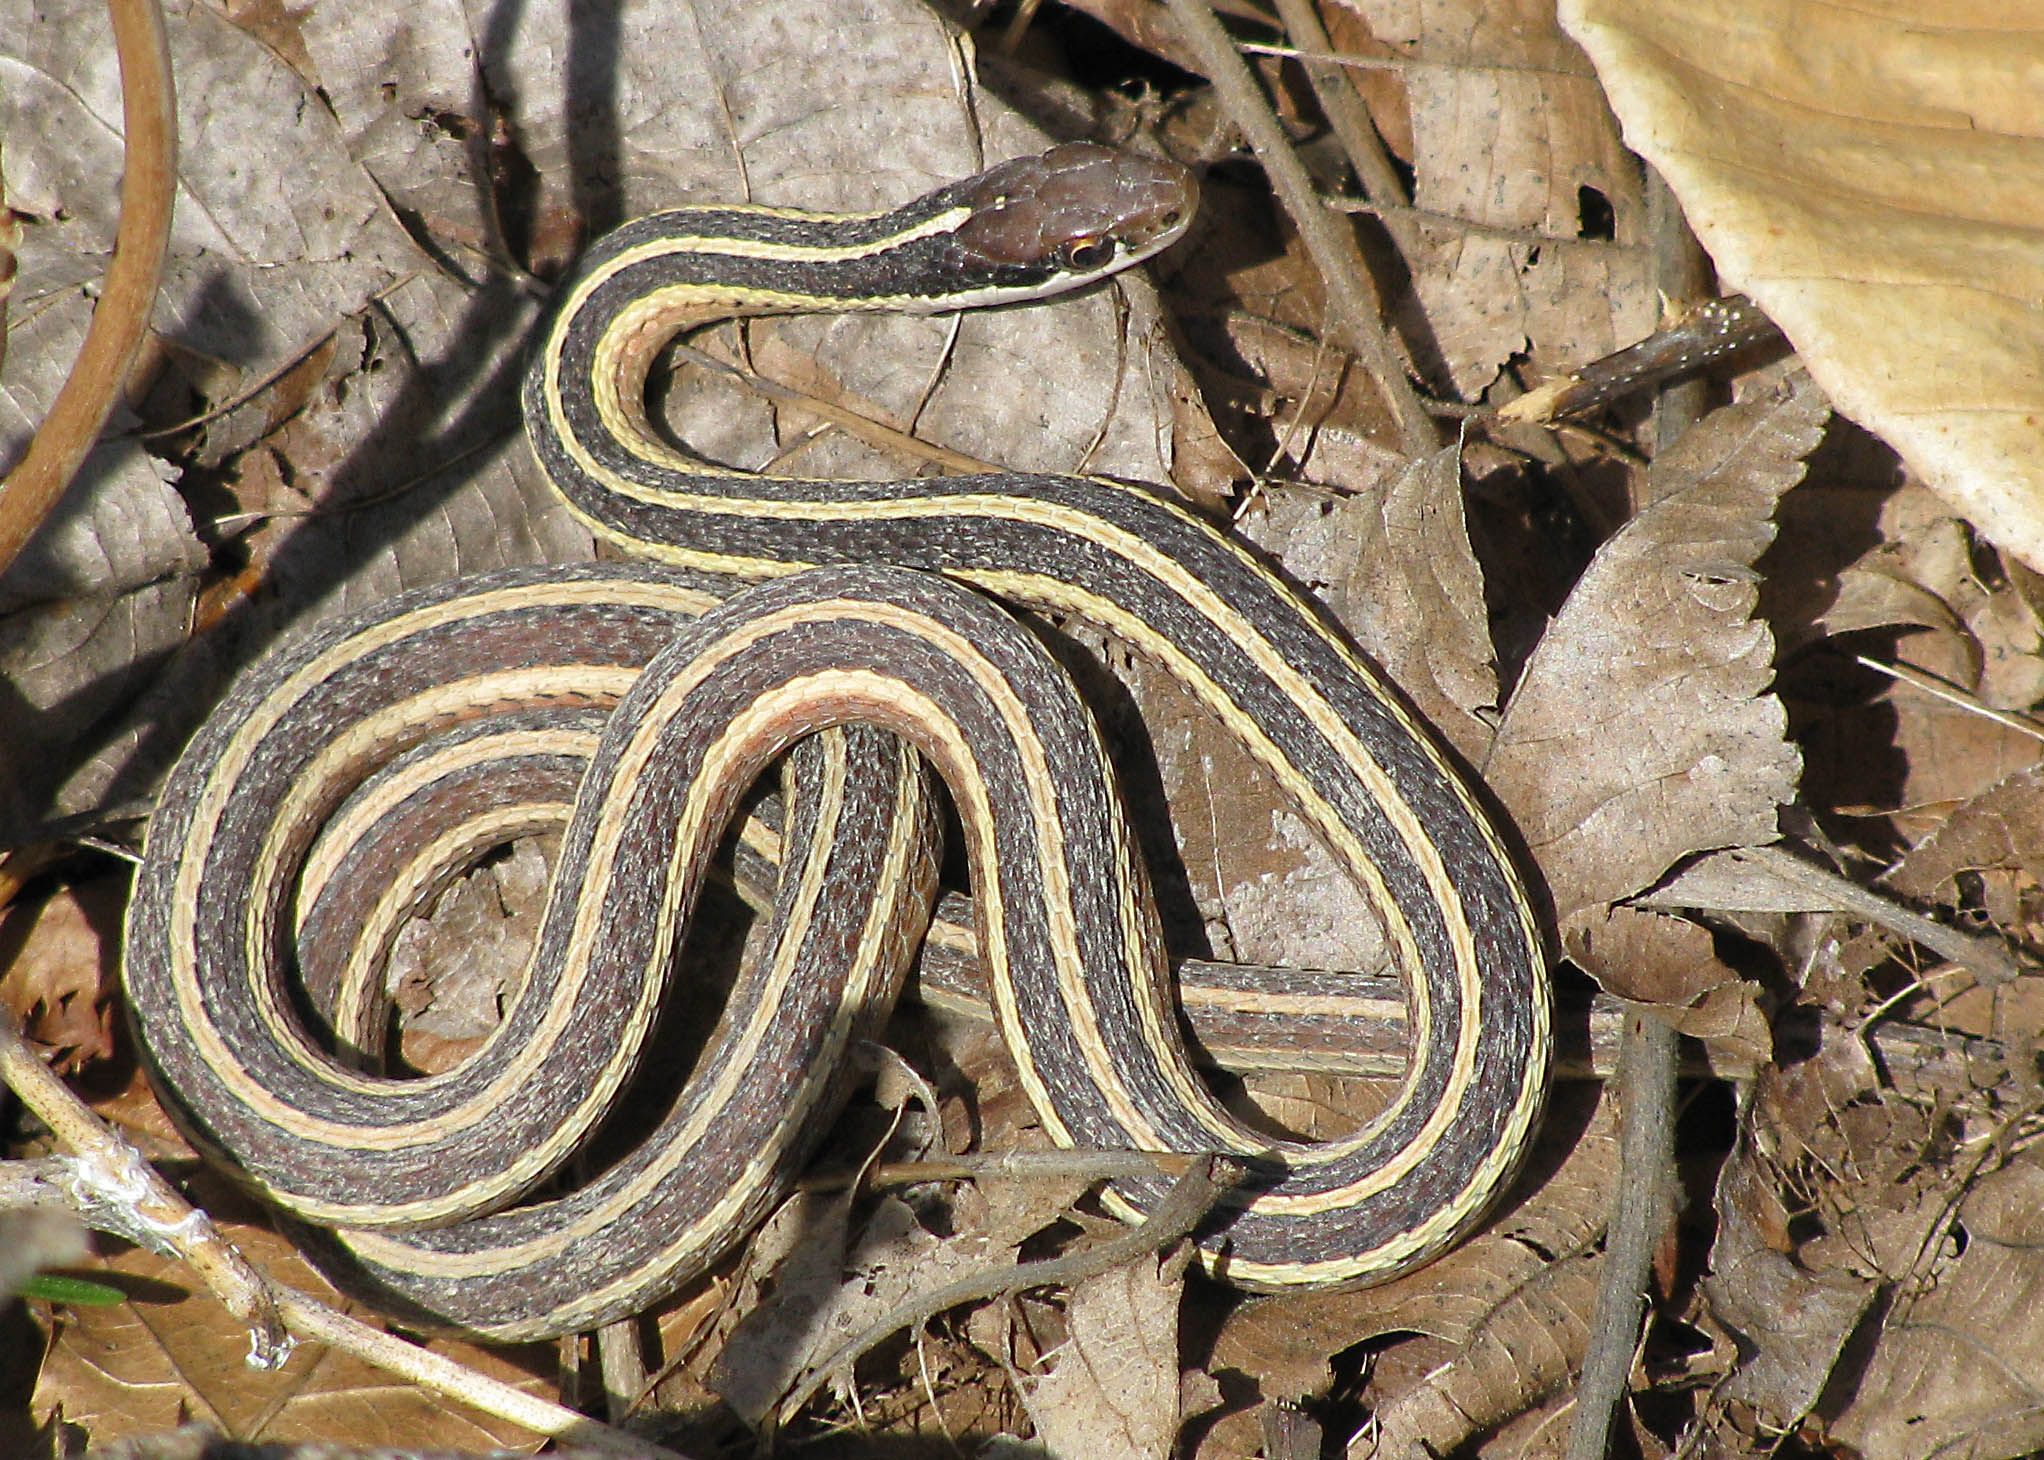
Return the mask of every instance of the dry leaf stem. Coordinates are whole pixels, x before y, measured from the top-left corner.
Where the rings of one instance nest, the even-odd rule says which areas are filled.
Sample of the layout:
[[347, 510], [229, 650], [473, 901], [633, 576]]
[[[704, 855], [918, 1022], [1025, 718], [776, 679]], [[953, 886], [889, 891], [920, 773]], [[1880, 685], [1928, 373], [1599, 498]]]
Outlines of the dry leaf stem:
[[586, 1448], [648, 1460], [683, 1460], [676, 1453], [484, 1376], [439, 1354], [380, 1331], [265, 1277], [221, 1234], [206, 1214], [190, 1205], [142, 1159], [140, 1151], [91, 1112], [41, 1061], [10, 1012], [0, 1009], [0, 1078], [73, 1154], [72, 1175], [62, 1184], [86, 1223], [183, 1260], [234, 1315], [251, 1326], [253, 1365], [269, 1369], [282, 1365], [296, 1339], [324, 1343], [414, 1383], [542, 1435], [567, 1438]]
[[1424, 456], [1438, 445], [1435, 427], [1406, 373], [1402, 359], [1383, 324], [1382, 305], [1347, 222], [1338, 219], [1316, 191], [1244, 61], [1205, 0], [1168, 0], [1170, 10], [1230, 117], [1250, 143], [1323, 279], [1331, 307], [1331, 328], [1341, 342], [1356, 353], [1378, 381], [1399, 432], [1402, 452], [1411, 459]]
[[867, 1352], [904, 1328], [918, 1329], [949, 1308], [1046, 1286], [1072, 1286], [1143, 1256], [1163, 1250], [1190, 1234], [1226, 1193], [1247, 1178], [1247, 1168], [1231, 1157], [1215, 1155], [1196, 1160], [1141, 1223], [1118, 1235], [1062, 1257], [1000, 1266], [944, 1285], [904, 1301], [857, 1334], [839, 1344], [811, 1365], [777, 1410], [776, 1422], [785, 1426], [836, 1372], [846, 1372]]
[[70, 372], [21, 459], [0, 484], [0, 572], [9, 566], [60, 498], [101, 431], [146, 335], [167, 242], [176, 187], [174, 94], [164, 22], [157, 0], [108, 0], [122, 81], [124, 149], [120, 215], [112, 258], [83, 342]]
[[[2021, 975], [2023, 967], [2005, 940], [1993, 934], [1978, 934], [1945, 925], [1781, 846], [1754, 846], [1727, 850], [1712, 855], [1750, 872], [1757, 873], [1825, 909], [1862, 918], [1924, 948], [1965, 969], [1989, 987], [2004, 985]], [[1739, 911], [1737, 907], [1708, 908], [1693, 897], [1674, 892], [1666, 896], [1651, 893], [1638, 901], [1648, 907], [1681, 906], [1700, 910]]]
[[1740, 855], [1786, 884], [1830, 898], [1841, 911], [1864, 917], [1966, 969], [1990, 987], [2005, 984], [2020, 976], [2023, 969], [2005, 941], [1991, 934], [1975, 934], [1938, 922], [1779, 847], [1744, 848]]

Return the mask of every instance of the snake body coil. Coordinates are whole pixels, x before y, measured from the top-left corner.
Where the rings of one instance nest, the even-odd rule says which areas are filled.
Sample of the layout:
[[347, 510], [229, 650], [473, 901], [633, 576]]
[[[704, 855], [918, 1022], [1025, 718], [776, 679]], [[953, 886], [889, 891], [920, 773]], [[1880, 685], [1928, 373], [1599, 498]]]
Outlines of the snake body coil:
[[[935, 765], [960, 812], [998, 1021], [1047, 1130], [1064, 1144], [1249, 1154], [1274, 1173], [1211, 1222], [1202, 1247], [1217, 1274], [1254, 1288], [1376, 1280], [1425, 1261], [1469, 1230], [1516, 1168], [1543, 1099], [1550, 1033], [1539, 940], [1523, 887], [1488, 816], [1426, 732], [1323, 617], [1249, 551], [1157, 491], [1087, 478], [1003, 473], [879, 483], [771, 477], [713, 467], [666, 443], [644, 417], [646, 368], [678, 328], [729, 315], [874, 308], [940, 310], [1040, 297], [1128, 266], [1178, 237], [1193, 207], [1189, 179], [1167, 165], [1078, 145], [998, 168], [884, 215], [848, 218], [749, 208], [687, 208], [638, 220], [599, 242], [562, 292], [525, 383], [526, 428], [543, 469], [596, 533], [651, 566], [534, 569], [432, 590], [306, 637], [251, 673], [193, 744], [165, 792], [129, 918], [129, 993], [149, 1059], [193, 1132], [295, 1215], [332, 1225], [354, 1276], [402, 1313], [505, 1338], [571, 1331], [632, 1311], [717, 1256], [780, 1190], [822, 1119], [839, 1051], [891, 999], [932, 895], [926, 790], [914, 758], [868, 731], [808, 741], [795, 780], [770, 956], [740, 986], [656, 1138], [566, 1196], [500, 1209], [560, 1169], [626, 1086], [659, 1006], [678, 932], [737, 799], [779, 752], [828, 726], [880, 726]], [[1154, 911], [1097, 734], [1068, 680], [1032, 635], [989, 600], [1083, 618], [1175, 676], [1250, 753], [1372, 901], [1407, 981], [1413, 1059], [1390, 1105], [1350, 1138], [1322, 1144], [1271, 1141], [1223, 1111], [1190, 1067], [1165, 977]], [[366, 1074], [315, 1041], [287, 974], [296, 938], [303, 981], [343, 1048], [373, 1044], [372, 967], [398, 922], [479, 852], [559, 815], [557, 785], [586, 765], [537, 946], [499, 1033], [459, 1069], [416, 1081]], [[780, 579], [712, 607], [700, 572]], [[1134, 1215], [1161, 1198], [1164, 1180], [1118, 1183], [1109, 1200]]]

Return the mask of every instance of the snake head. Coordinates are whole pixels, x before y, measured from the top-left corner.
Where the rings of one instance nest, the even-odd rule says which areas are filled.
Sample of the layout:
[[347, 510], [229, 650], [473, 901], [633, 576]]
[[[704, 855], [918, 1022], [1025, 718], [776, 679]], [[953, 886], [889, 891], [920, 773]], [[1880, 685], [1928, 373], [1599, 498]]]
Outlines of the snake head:
[[1190, 173], [1172, 161], [1086, 143], [1068, 143], [1037, 156], [1008, 161], [947, 190], [949, 203], [971, 210], [951, 238], [967, 264], [1006, 277], [1027, 273], [1044, 293], [1077, 287], [1154, 255], [1185, 233], [1197, 204], [1197, 187]]

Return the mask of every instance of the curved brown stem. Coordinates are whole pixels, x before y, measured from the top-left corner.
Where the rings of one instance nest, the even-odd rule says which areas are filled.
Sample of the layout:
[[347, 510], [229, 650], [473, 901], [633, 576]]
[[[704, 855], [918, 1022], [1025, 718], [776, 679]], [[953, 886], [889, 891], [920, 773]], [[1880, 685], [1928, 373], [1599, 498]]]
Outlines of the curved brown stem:
[[54, 506], [98, 436], [145, 337], [167, 243], [175, 191], [175, 105], [166, 34], [158, 0], [109, 0], [123, 89], [124, 164], [119, 221], [112, 260], [81, 349], [66, 380], [19, 463], [0, 484], [0, 572], [11, 563]]

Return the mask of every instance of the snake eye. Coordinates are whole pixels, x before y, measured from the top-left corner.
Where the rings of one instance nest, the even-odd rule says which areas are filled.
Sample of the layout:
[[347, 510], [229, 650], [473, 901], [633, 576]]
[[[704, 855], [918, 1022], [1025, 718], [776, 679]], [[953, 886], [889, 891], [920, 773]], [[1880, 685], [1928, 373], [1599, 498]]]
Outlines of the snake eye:
[[1110, 263], [1115, 255], [1115, 246], [1110, 239], [1102, 237], [1077, 239], [1064, 245], [1059, 251], [1060, 260], [1066, 268], [1083, 271], [1097, 269]]

